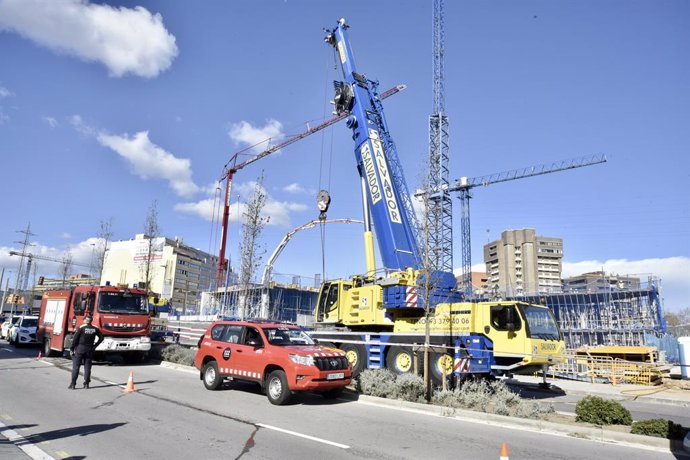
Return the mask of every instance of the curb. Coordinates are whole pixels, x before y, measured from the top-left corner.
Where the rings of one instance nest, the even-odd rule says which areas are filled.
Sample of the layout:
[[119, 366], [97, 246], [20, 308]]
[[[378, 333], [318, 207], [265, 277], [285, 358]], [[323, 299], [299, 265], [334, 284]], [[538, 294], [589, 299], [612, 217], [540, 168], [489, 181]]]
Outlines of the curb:
[[579, 396], [594, 395], [620, 401], [629, 401], [644, 402], [668, 405], [679, 407], [690, 407], [690, 402], [676, 399], [662, 398], [651, 396], [640, 396], [621, 394], [612, 394], [604, 392], [600, 392], [594, 391], [590, 392], [579, 390], [568, 390], [561, 388], [566, 394], [575, 395]]
[[198, 376], [199, 371], [194, 367], [170, 362], [166, 361], [161, 361], [159, 365], [162, 367], [170, 369], [177, 370], [189, 373], [197, 374]]
[[667, 452], [671, 452], [671, 440], [608, 430], [598, 426], [594, 427], [569, 425], [541, 420], [525, 419], [473, 411], [464, 409], [451, 408], [369, 396], [360, 394], [356, 402], [396, 408], [466, 421], [479, 422], [487, 424], [526, 431], [540, 432], [607, 443], [624, 444], [631, 447]]

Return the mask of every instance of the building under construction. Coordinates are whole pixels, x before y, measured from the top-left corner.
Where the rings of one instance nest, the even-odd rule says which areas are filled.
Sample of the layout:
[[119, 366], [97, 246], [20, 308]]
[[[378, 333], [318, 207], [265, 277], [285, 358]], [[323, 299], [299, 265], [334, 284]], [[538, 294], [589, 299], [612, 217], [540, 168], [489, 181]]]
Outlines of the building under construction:
[[247, 286], [235, 284], [203, 296], [202, 303], [202, 315], [219, 315], [225, 317], [264, 318], [295, 323], [305, 326], [311, 325], [318, 295], [318, 288], [314, 286], [315, 280], [311, 278], [292, 276], [290, 282], [282, 283], [271, 281], [267, 286], [260, 284], [251, 284]]
[[650, 277], [647, 282], [609, 285], [602, 289], [589, 291], [577, 290], [561, 293], [519, 296], [513, 298], [533, 303], [545, 304], [551, 308], [557, 319], [565, 340], [567, 347], [572, 349], [582, 346], [611, 345], [634, 346], [645, 345], [650, 335], [657, 336], [666, 333], [666, 325], [664, 320], [658, 279]]

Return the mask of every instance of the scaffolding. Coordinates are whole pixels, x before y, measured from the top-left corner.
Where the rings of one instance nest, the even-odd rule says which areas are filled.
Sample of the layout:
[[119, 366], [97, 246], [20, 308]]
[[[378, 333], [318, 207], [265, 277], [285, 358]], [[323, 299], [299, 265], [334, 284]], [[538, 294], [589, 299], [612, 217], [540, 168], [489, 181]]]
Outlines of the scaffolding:
[[519, 296], [513, 299], [550, 306], [562, 331], [567, 348], [573, 349], [583, 346], [612, 345], [625, 346], [641, 346], [646, 344], [646, 335], [660, 336], [666, 332], [666, 325], [664, 320], [658, 279], [650, 277], [647, 282], [633, 288], [609, 288], [595, 292], [575, 292]]
[[261, 313], [262, 297], [268, 295], [269, 301], [268, 313], [266, 319], [291, 322], [305, 326], [311, 326], [318, 295], [318, 289], [314, 286], [316, 282], [314, 278], [291, 275], [274, 274], [268, 288], [260, 284], [252, 284], [246, 287], [238, 284], [232, 285], [214, 292], [209, 293], [202, 297], [202, 315], [213, 315], [230, 318], [240, 318], [244, 310], [244, 318], [255, 318], [264, 317]]

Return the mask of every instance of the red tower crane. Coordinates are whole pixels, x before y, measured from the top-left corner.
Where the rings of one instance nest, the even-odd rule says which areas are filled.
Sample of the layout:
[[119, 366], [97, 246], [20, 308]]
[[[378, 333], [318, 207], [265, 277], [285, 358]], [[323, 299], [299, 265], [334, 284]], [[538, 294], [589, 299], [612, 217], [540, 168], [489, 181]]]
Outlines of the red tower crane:
[[[217, 286], [221, 286], [225, 279], [228, 262], [225, 256], [227, 244], [227, 236], [229, 216], [231, 191], [231, 187], [234, 174], [238, 171], [262, 158], [274, 153], [283, 148], [309, 136], [347, 117], [350, 112], [344, 112], [330, 118], [324, 122], [316, 126], [312, 127], [301, 133], [290, 137], [283, 141], [260, 152], [253, 155], [244, 161], [238, 163], [239, 157], [243, 155], [261, 143], [250, 146], [235, 153], [225, 165], [222, 175], [218, 181], [226, 180], [225, 188], [220, 249], [218, 261], [217, 276]], [[383, 92], [378, 95], [378, 99], [381, 100], [398, 93], [406, 88], [405, 84], [400, 84]]]

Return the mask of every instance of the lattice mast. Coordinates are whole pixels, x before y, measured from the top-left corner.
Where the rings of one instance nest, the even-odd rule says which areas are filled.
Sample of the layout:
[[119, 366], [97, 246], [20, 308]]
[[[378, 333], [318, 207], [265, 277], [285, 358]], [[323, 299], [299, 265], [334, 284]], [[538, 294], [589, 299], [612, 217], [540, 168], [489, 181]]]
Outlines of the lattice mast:
[[423, 249], [428, 250], [429, 261], [432, 269], [450, 272], [453, 268], [452, 213], [452, 200], [448, 190], [449, 182], [449, 134], [448, 121], [445, 111], [444, 82], [444, 57], [443, 0], [433, 0], [433, 43], [432, 47], [433, 61], [433, 112], [429, 119], [429, 173], [427, 187], [427, 207], [426, 220], [428, 240], [428, 247]]

